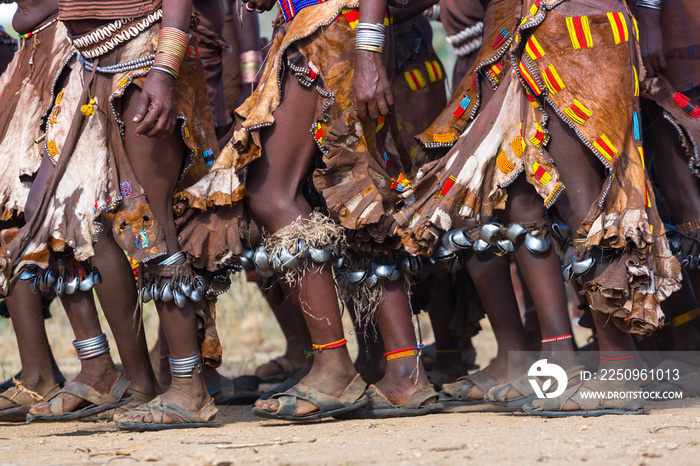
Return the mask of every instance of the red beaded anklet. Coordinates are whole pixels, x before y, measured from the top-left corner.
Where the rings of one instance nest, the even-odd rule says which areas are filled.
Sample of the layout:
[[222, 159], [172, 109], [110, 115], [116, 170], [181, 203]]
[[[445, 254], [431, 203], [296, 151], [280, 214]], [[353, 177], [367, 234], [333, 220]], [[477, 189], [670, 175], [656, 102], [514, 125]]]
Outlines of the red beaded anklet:
[[546, 343], [560, 341], [568, 339], [573, 339], [572, 334], [567, 334], [559, 336], [555, 337], [547, 338], [541, 340], [541, 343]]
[[423, 347], [423, 343], [415, 347], [410, 347], [387, 352], [385, 354], [387, 361], [400, 358], [414, 356], [419, 356], [420, 352]]
[[347, 342], [346, 338], [342, 338], [342, 339], [337, 341], [325, 344], [312, 344], [313, 350], [321, 352], [325, 349], [333, 349], [341, 347], [346, 345], [348, 343]]

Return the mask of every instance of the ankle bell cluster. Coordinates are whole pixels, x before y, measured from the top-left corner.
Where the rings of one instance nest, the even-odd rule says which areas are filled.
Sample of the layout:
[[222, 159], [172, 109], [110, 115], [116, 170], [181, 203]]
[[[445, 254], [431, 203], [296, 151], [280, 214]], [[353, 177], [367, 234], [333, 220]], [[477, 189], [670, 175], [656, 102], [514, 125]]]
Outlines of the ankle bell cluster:
[[110, 352], [109, 344], [106, 335], [103, 333], [95, 337], [84, 340], [75, 340], [72, 342], [78, 357], [81, 360], [90, 359]]
[[203, 369], [203, 362], [201, 354], [200, 352], [195, 355], [187, 358], [177, 359], [169, 357], [170, 369], [172, 377], [177, 378], [192, 378], [194, 373], [201, 373]]
[[387, 256], [386, 257], [380, 256], [372, 260], [364, 266], [360, 265], [356, 265], [345, 268], [341, 273], [344, 281], [351, 289], [356, 288], [362, 285], [370, 288], [374, 288], [382, 282], [395, 282], [405, 275], [416, 275], [422, 267], [422, 258], [414, 256], [405, 256], [401, 257]]
[[256, 248], [252, 259], [256, 272], [263, 277], [269, 277], [275, 274], [285, 274], [293, 271], [301, 266], [308, 260], [322, 266], [327, 263], [331, 263], [335, 268], [340, 268], [343, 263], [342, 247], [340, 243], [333, 245], [327, 245], [320, 248], [309, 246], [303, 238], [298, 238], [295, 245], [291, 250], [286, 247], [282, 247], [275, 253], [269, 253], [265, 245], [262, 245]]
[[102, 278], [97, 268], [92, 266], [87, 262], [76, 262], [71, 254], [70, 256], [59, 258], [52, 257], [49, 264], [49, 268], [43, 270], [35, 266], [28, 266], [20, 275], [20, 280], [29, 281], [31, 292], [38, 293], [52, 289], [60, 296], [63, 294], [71, 295], [77, 291], [90, 291], [94, 286], [102, 283]]
[[551, 241], [545, 237], [546, 229], [539, 227], [529, 228], [520, 224], [512, 224], [506, 228], [498, 222], [491, 222], [481, 226], [478, 230], [476, 240], [470, 241], [470, 231], [466, 228], [461, 228], [450, 230], [441, 236], [440, 242], [434, 252], [432, 257], [434, 261], [448, 263], [452, 273], [462, 267], [462, 255], [470, 251], [477, 253], [483, 253], [491, 251], [498, 255], [514, 252], [515, 245], [522, 242], [532, 254], [545, 254], [551, 249]]
[[146, 264], [143, 268], [143, 282], [141, 288], [141, 298], [144, 303], [151, 301], [174, 302], [180, 308], [184, 307], [188, 299], [196, 304], [204, 297], [206, 286], [202, 278], [193, 273], [189, 263], [175, 264], [186, 257], [181, 251], [167, 258], [156, 265]]

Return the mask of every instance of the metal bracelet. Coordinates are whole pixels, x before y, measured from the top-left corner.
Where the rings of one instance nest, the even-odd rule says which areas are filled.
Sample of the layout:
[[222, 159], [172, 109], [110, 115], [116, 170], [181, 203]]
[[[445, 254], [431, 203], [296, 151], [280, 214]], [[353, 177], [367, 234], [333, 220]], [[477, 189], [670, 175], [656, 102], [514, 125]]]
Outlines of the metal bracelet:
[[111, 352], [106, 335], [103, 333], [95, 337], [84, 340], [74, 340], [73, 345], [80, 360], [89, 359]]
[[172, 377], [181, 378], [191, 378], [194, 372], [201, 373], [203, 369], [203, 362], [201, 354], [200, 352], [195, 355], [187, 358], [175, 359], [169, 356], [170, 369]]
[[151, 66], [150, 70], [157, 70], [166, 73], [170, 75], [175, 79], [178, 79], [178, 75], [172, 71], [170, 69], [158, 66]]
[[636, 5], [638, 7], [652, 9], [657, 10], [661, 10], [661, 0], [637, 0]]

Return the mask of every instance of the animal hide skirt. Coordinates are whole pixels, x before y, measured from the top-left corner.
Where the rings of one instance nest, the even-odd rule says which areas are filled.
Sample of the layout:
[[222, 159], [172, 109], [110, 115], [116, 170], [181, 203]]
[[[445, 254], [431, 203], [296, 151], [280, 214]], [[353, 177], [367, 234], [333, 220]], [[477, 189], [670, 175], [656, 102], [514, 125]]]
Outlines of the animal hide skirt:
[[[669, 248], [644, 166], [639, 105], [639, 69], [636, 25], [620, 2], [609, 0], [594, 2], [583, 0], [494, 0], [488, 6], [484, 23], [484, 42], [473, 72], [468, 73], [445, 112], [420, 138], [426, 147], [453, 146], [445, 157], [422, 168], [413, 192], [404, 193], [417, 199], [396, 216], [405, 247], [412, 253], [430, 253], [441, 231], [451, 230], [453, 219], [460, 217], [480, 222], [507, 205], [507, 186], [523, 174], [549, 208], [565, 188], [558, 175], [567, 166], [555, 166], [546, 148], [550, 138], [547, 128], [548, 118], [560, 118], [606, 169], [607, 176], [596, 202], [591, 206], [578, 231], [586, 239], [576, 243], [576, 254], [579, 259], [599, 247], [610, 260], [603, 273], [583, 284], [594, 309], [609, 316], [620, 329], [635, 334], [649, 334], [663, 327], [664, 316], [658, 303], [680, 287], [680, 267]], [[488, 84], [497, 90], [487, 105], [480, 109], [481, 86]]]

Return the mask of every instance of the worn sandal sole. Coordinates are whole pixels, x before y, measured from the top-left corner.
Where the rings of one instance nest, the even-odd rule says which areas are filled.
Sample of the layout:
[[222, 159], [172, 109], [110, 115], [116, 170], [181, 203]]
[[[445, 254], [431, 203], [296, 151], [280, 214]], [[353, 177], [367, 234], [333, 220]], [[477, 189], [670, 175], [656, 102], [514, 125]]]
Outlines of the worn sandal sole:
[[437, 413], [443, 411], [444, 407], [441, 403], [435, 403], [428, 406], [413, 409], [401, 408], [397, 408], [373, 409], [360, 409], [333, 417], [340, 419], [379, 419], [386, 418], [411, 417]]
[[536, 394], [531, 396], [523, 397], [504, 402], [496, 401], [491, 401], [487, 399], [483, 399], [486, 403], [499, 406], [510, 407], [522, 407], [525, 405], [530, 403], [537, 398]]
[[0, 410], [0, 422], [4, 423], [5, 422], [11, 423], [20, 422], [25, 422], [30, 409], [32, 405], [21, 405], [19, 406], [13, 406]]
[[350, 405], [338, 409], [326, 411], [319, 411], [311, 413], [307, 415], [297, 416], [286, 416], [278, 414], [266, 409], [255, 407], [252, 408], [252, 413], [260, 417], [268, 419], [292, 421], [312, 421], [332, 417], [355, 410], [364, 406], [369, 402], [369, 398], [366, 395]]
[[607, 408], [594, 410], [584, 411], [544, 411], [536, 409], [535, 407], [528, 403], [523, 406], [522, 409], [529, 414], [539, 415], [545, 417], [555, 418], [574, 417], [574, 416], [581, 417], [593, 417], [605, 415], [642, 415], [646, 413], [643, 408], [635, 410], [627, 410], [612, 408]]
[[130, 431], [158, 431], [180, 429], [201, 428], [220, 427], [222, 424], [218, 422], [192, 423], [182, 423], [162, 424], [146, 423], [124, 422], [115, 424], [118, 429]]
[[442, 390], [439, 393], [438, 402], [445, 405], [454, 406], [470, 406], [474, 405], [485, 404], [487, 400], [483, 399], [478, 400], [476, 399], [459, 400], [453, 398]]
[[74, 412], [57, 415], [34, 415], [28, 414], [26, 420], [28, 423], [33, 422], [51, 422], [60, 421], [79, 420], [113, 409], [120, 407], [131, 401], [133, 395], [129, 395], [118, 402], [101, 405], [92, 405]]

